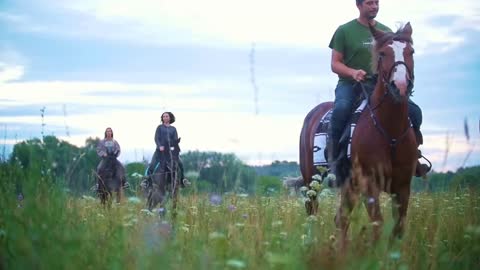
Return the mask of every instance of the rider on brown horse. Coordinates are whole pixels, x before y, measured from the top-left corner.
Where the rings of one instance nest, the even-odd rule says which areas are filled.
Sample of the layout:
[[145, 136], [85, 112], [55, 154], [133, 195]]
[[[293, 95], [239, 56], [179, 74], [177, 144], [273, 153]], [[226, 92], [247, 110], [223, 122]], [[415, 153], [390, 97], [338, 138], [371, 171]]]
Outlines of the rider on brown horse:
[[[359, 10], [359, 17], [338, 27], [328, 46], [332, 49], [331, 70], [339, 76], [339, 80], [335, 90], [335, 98], [333, 112], [330, 120], [329, 141], [329, 162], [331, 165], [332, 173], [336, 174], [338, 169], [336, 162], [340, 151], [339, 146], [339, 141], [351, 114], [355, 103], [362, 91], [358, 84], [363, 83], [366, 90], [371, 93], [376, 83], [376, 77], [372, 70], [371, 46], [372, 38], [369, 28], [369, 23], [379, 29], [385, 31], [392, 32], [388, 27], [374, 20], [379, 9], [378, 0], [356, 0], [357, 7]], [[417, 145], [423, 144], [423, 139], [420, 130], [420, 126], [422, 122], [422, 113], [420, 108], [413, 101], [409, 100], [408, 105], [409, 117], [416, 135]], [[424, 177], [431, 167], [417, 162], [417, 166], [415, 172], [416, 176], [420, 176]], [[419, 150], [419, 158], [422, 156]]]
[[[107, 127], [104, 134], [104, 139], [99, 141], [96, 150], [97, 154], [101, 159], [97, 167], [97, 176], [104, 167], [105, 163], [105, 159], [109, 154], [113, 154], [115, 157], [115, 161], [117, 166], [122, 168], [122, 171], [125, 171], [123, 165], [116, 159], [120, 154], [121, 151], [119, 143], [113, 138], [113, 131], [111, 127]], [[129, 184], [126, 180], [124, 176], [122, 176], [122, 188], [129, 188]], [[96, 187], [98, 190], [98, 183]]]

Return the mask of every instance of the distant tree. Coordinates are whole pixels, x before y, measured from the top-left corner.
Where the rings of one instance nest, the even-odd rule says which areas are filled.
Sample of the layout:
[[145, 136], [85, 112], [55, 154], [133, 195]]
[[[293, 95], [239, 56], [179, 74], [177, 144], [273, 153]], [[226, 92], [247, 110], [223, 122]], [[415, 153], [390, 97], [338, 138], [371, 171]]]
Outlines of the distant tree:
[[282, 183], [280, 179], [278, 177], [274, 176], [259, 176], [256, 185], [256, 193], [262, 195], [270, 195], [278, 193], [282, 190]]
[[212, 191], [221, 192], [231, 191], [248, 192], [253, 192], [255, 179], [255, 174], [253, 170], [247, 166], [233, 154], [229, 153], [209, 152], [190, 151], [181, 155], [185, 170], [188, 175], [188, 171], [198, 172], [198, 177], [199, 181], [204, 181], [209, 183], [208, 185], [199, 183], [199, 190], [206, 191], [203, 189], [209, 187]]
[[463, 168], [459, 169], [456, 174], [452, 177], [451, 184], [451, 188], [458, 189], [463, 189], [467, 188], [472, 189], [480, 189], [480, 166], [475, 166], [477, 167]]
[[276, 160], [269, 165], [256, 166], [252, 166], [258, 175], [264, 175], [275, 176], [281, 178], [281, 177], [296, 176], [300, 175], [300, 170], [299, 165], [297, 162], [289, 161], [280, 161]]

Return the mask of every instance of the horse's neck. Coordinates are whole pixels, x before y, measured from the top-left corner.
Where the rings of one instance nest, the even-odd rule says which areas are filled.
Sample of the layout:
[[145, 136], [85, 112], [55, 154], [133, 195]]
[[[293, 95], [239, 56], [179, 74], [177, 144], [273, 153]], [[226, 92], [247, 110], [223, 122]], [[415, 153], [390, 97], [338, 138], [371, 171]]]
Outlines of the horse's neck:
[[395, 102], [390, 94], [385, 94], [387, 90], [386, 91], [384, 84], [379, 82], [376, 86], [371, 98], [370, 104], [375, 108], [374, 113], [377, 120], [386, 131], [392, 136], [403, 134], [410, 124], [408, 117], [408, 100], [400, 102]]

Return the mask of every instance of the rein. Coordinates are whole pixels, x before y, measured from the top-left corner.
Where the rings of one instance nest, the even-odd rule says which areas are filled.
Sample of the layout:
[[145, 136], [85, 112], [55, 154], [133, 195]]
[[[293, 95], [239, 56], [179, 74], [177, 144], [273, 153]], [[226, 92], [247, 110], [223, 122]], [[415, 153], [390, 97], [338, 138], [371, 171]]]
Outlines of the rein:
[[370, 113], [370, 117], [372, 120], [374, 125], [380, 132], [389, 142], [391, 155], [392, 159], [395, 156], [397, 144], [403, 140], [408, 134], [409, 129], [413, 127], [413, 125], [410, 119], [411, 118], [408, 118], [409, 124], [408, 126], [402, 134], [397, 138], [392, 138], [387, 132], [381, 125], [376, 116], [374, 112], [383, 102], [385, 99], [385, 97], [388, 92], [386, 91], [382, 98], [381, 102], [374, 107], [372, 108], [370, 105], [370, 99], [368, 94], [362, 82], [358, 82], [358, 84], [360, 84], [362, 91], [367, 101], [366, 107], [367, 107]]

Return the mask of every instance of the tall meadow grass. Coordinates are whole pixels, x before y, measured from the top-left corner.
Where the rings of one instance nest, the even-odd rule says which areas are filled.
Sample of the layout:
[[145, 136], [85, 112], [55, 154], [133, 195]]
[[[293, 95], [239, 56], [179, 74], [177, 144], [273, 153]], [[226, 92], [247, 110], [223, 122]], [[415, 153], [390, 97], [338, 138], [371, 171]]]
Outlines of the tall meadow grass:
[[74, 197], [53, 181], [39, 176], [23, 179], [24, 200], [18, 201], [15, 190], [15, 182], [23, 178], [17, 171], [1, 172], [0, 221], [0, 268], [7, 269], [480, 269], [480, 201], [478, 191], [468, 190], [453, 192], [413, 194], [410, 204], [406, 234], [401, 240], [388, 240], [393, 226], [391, 215], [391, 200], [386, 196], [382, 196], [382, 208], [385, 220], [384, 234], [378, 243], [372, 244], [370, 240], [371, 225], [365, 210], [361, 205], [354, 210], [349, 234], [351, 239], [346, 254], [340, 254], [337, 250], [334, 220], [338, 198], [335, 194], [320, 198], [320, 215], [307, 217], [301, 198], [284, 194], [270, 197], [229, 194], [180, 194], [176, 220], [172, 219], [170, 202], [166, 207], [166, 215], [160, 215], [158, 209], [152, 212], [144, 210], [144, 198], [125, 198], [122, 202], [105, 208], [100, 205], [99, 200], [91, 196]]

